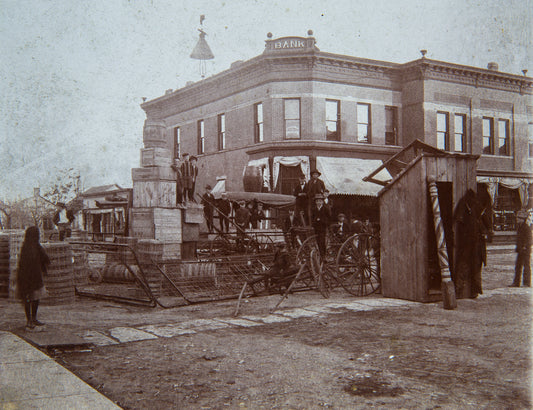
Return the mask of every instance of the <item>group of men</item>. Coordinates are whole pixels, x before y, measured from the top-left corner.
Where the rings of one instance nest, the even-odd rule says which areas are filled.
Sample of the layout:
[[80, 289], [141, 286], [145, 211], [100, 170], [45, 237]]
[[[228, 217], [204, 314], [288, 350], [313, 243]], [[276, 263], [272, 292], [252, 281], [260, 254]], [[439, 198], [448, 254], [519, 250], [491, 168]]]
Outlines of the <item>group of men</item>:
[[219, 224], [219, 229], [221, 233], [229, 232], [231, 213], [234, 209], [234, 222], [238, 231], [243, 232], [248, 229], [254, 229], [261, 228], [263, 223], [266, 219], [266, 217], [263, 203], [259, 201], [251, 201], [247, 202], [243, 200], [234, 203], [233, 206], [225, 192], [221, 194], [221, 198], [217, 199], [213, 195], [211, 185], [205, 186], [205, 192], [202, 196], [202, 202], [205, 220], [209, 233], [214, 232], [215, 228], [214, 224], [215, 212], [218, 212]]
[[171, 165], [176, 174], [176, 205], [182, 205], [190, 201], [192, 202], [196, 202], [194, 195], [195, 195], [195, 187], [198, 174], [197, 159], [195, 156], [190, 156], [186, 153], [182, 155], [182, 159], [176, 158], [174, 164]]

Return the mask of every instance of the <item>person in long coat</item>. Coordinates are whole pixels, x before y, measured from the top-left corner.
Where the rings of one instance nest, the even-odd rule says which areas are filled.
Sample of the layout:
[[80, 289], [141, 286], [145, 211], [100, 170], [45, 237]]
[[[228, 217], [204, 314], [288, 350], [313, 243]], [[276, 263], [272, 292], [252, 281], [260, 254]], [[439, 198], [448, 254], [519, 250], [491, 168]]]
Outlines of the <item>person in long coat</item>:
[[34, 226], [27, 228], [25, 236], [20, 252], [17, 273], [17, 294], [24, 304], [25, 313], [27, 321], [26, 327], [31, 330], [36, 326], [40, 326], [44, 324], [37, 320], [37, 312], [40, 299], [44, 292], [44, 287], [43, 274], [45, 274], [50, 261], [46, 253], [40, 244], [39, 239], [39, 229]]
[[230, 220], [231, 210], [232, 208], [230, 200], [228, 198], [227, 193], [223, 192], [220, 199], [217, 201], [218, 215], [219, 213], [220, 231], [223, 232], [229, 232]]
[[305, 226], [308, 222], [308, 200], [309, 200], [306, 189], [307, 187], [305, 178], [302, 174], [299, 179], [299, 184], [294, 188], [293, 193], [295, 197], [295, 211], [296, 217], [300, 219], [301, 225]]
[[455, 284], [457, 297], [466, 297], [475, 298], [482, 293], [482, 266], [486, 264], [486, 242], [491, 233], [490, 204], [480, 202], [477, 195], [472, 189], [469, 189], [465, 195], [458, 203], [454, 216], [454, 221], [456, 228], [457, 236], [455, 270], [453, 279]]
[[318, 170], [314, 169], [310, 172], [311, 178], [307, 183], [305, 189], [308, 199], [308, 213], [311, 223], [312, 219], [312, 208], [317, 204], [314, 202], [317, 195], [321, 195], [324, 198], [323, 194], [326, 189], [323, 181], [319, 178], [321, 174]]
[[529, 212], [525, 220], [519, 226], [517, 230], [516, 247], [517, 256], [515, 266], [515, 276], [511, 287], [519, 287], [522, 278], [523, 287], [531, 287], [531, 258], [532, 236], [531, 226], [533, 222], [533, 215]]
[[322, 194], [317, 194], [315, 197], [315, 206], [311, 209], [312, 222], [312, 226], [317, 239], [316, 239], [320, 255], [322, 261], [324, 261], [326, 256], [326, 237], [330, 219], [331, 216], [329, 208], [324, 205], [324, 198]]
[[210, 185], [206, 185], [206, 190], [202, 197], [202, 201], [201, 202], [203, 206], [203, 211], [206, 223], [209, 233], [213, 233], [214, 224], [213, 226], [214, 211], [214, 207], [215, 199], [211, 191], [212, 187]]

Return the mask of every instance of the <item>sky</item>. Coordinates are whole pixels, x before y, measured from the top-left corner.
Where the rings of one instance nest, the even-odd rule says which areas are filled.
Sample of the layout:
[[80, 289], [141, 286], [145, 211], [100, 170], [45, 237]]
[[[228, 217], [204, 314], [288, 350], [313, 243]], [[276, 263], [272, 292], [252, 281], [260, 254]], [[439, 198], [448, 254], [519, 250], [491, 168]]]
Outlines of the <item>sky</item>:
[[426, 58], [484, 68], [492, 61], [498, 62], [500, 71], [522, 75], [523, 68], [533, 72], [532, 38], [533, 0], [338, 0], [332, 3], [321, 0], [195, 0], [76, 0], [0, 0], [0, 196], [0, 200], [11, 200], [32, 196], [34, 186], [45, 190], [62, 170], [73, 168], [80, 176], [84, 188], [116, 183], [124, 187], [132, 187], [131, 168], [139, 167], [143, 124], [146, 117], [140, 106], [143, 96], [149, 100], [165, 94], [165, 90], [182, 88], [189, 81], [200, 81], [199, 62], [189, 57], [197, 41], [201, 15], [206, 15], [202, 25], [215, 58], [207, 62], [207, 77], [227, 69], [235, 60], [247, 60], [262, 53], [268, 31], [276, 38], [286, 36], [307, 36], [307, 31], [312, 29], [320, 51], [399, 63], [420, 59], [420, 49], [428, 49]]

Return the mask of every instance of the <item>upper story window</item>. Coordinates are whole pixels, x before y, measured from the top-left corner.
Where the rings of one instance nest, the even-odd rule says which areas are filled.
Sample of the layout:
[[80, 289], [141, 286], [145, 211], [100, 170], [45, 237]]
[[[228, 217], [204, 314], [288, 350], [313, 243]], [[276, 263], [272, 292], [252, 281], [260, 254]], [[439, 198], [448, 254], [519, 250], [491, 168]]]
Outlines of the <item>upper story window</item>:
[[181, 134], [180, 127], [175, 127], [174, 130], [174, 158], [180, 158], [181, 154], [181, 146], [180, 148], [181, 140]]
[[340, 141], [341, 139], [340, 127], [341, 123], [340, 118], [340, 101], [336, 100], [326, 100], [326, 140], [331, 141]]
[[254, 105], [254, 140], [257, 144], [264, 141], [263, 114], [263, 103], [258, 103]]
[[494, 154], [494, 123], [493, 118], [484, 117], [482, 120], [482, 127], [483, 147], [482, 154]]
[[198, 149], [197, 147], [198, 154], [203, 154], [205, 151], [205, 135], [204, 120], [199, 120], [197, 123], [197, 133]]
[[449, 117], [448, 113], [442, 112], [437, 112], [437, 148], [443, 150], [447, 150], [449, 146], [449, 123], [448, 119]]
[[358, 103], [357, 106], [357, 142], [364, 143], [369, 143], [371, 138], [370, 110], [370, 105], [368, 104]]
[[300, 130], [300, 99], [284, 99], [284, 110], [285, 132], [285, 139], [298, 139], [301, 137]]
[[528, 146], [529, 158], [533, 158], [533, 123], [528, 123]]
[[508, 156], [510, 155], [510, 137], [509, 120], [505, 119], [499, 119], [498, 122], [498, 144], [497, 155]]
[[385, 106], [385, 145], [398, 145], [398, 108], [394, 106]]
[[454, 150], [457, 152], [466, 152], [466, 116], [463, 114], [455, 114], [454, 119]]
[[218, 135], [218, 150], [222, 150], [226, 149], [226, 135], [225, 118], [225, 114], [219, 114], [218, 117], [217, 121]]

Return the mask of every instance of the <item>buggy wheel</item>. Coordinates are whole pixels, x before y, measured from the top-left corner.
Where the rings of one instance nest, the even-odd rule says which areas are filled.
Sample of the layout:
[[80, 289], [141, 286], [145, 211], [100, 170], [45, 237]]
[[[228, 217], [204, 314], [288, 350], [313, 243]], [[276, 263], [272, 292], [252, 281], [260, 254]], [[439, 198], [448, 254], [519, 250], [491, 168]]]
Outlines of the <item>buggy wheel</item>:
[[367, 296], [380, 290], [381, 281], [380, 277], [379, 256], [379, 241], [373, 236], [369, 234], [356, 234], [347, 239], [343, 244], [339, 250], [336, 263], [337, 267], [336, 272], [336, 278], [343, 288], [351, 294], [357, 296]]
[[316, 250], [317, 255], [319, 251], [316, 239], [316, 235], [312, 235], [305, 240], [300, 247], [297, 253], [296, 257], [299, 264], [308, 263], [310, 259], [310, 255], [312, 250]]

